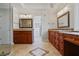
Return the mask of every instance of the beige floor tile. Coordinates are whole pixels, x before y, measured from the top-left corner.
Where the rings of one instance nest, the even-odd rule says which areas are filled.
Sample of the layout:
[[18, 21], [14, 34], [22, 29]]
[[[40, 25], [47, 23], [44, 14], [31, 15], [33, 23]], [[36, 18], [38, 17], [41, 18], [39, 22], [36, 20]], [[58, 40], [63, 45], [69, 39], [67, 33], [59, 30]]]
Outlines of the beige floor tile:
[[9, 56], [34, 56], [29, 53], [29, 52], [34, 49], [39, 47], [46, 50], [47, 51], [49, 51], [49, 53], [44, 56], [61, 56], [61, 54], [48, 42], [44, 42], [40, 44], [34, 44], [36, 43], [32, 44], [16, 44], [12, 46], [11, 53], [10, 52]]

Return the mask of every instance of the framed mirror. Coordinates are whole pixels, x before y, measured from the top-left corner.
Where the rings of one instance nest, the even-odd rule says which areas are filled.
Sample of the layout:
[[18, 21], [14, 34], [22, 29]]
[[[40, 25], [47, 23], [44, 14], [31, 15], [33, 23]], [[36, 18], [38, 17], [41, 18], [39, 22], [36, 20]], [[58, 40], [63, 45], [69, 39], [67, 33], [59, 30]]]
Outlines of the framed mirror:
[[19, 19], [19, 28], [32, 28], [32, 19]]
[[69, 15], [69, 11], [65, 13], [57, 18], [57, 24], [58, 28], [60, 28], [69, 27], [70, 25], [70, 21], [69, 17], [70, 19]]

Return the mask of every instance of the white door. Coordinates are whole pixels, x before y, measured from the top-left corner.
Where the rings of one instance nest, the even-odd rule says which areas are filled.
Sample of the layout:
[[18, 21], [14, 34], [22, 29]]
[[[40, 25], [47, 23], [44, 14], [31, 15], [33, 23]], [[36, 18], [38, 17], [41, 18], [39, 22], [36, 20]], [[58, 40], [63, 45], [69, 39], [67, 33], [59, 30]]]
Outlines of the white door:
[[37, 42], [38, 42], [38, 43], [42, 41], [41, 36], [42, 29], [41, 31], [42, 27], [41, 22], [41, 16], [35, 16], [33, 19], [33, 31], [34, 43]]

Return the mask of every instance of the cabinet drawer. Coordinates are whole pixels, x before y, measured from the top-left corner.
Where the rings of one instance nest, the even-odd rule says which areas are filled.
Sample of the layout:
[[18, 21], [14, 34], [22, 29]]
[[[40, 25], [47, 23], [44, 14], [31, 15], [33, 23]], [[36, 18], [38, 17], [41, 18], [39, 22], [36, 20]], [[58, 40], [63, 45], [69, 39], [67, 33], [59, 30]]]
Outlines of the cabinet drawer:
[[76, 45], [79, 45], [79, 36], [77, 35], [73, 35], [69, 34], [71, 35], [67, 34], [65, 35], [64, 36], [64, 40], [65, 40], [72, 43]]
[[75, 36], [75, 41], [79, 41], [79, 36]]
[[65, 33], [64, 38], [68, 38], [72, 40], [73, 40], [75, 36], [70, 34], [66, 34]]

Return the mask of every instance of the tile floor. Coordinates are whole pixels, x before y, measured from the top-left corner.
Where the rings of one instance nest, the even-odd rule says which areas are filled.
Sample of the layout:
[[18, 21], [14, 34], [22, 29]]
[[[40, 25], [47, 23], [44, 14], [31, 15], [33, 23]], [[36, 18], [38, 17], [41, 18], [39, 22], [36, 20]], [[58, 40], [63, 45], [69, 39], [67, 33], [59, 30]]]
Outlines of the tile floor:
[[9, 54], [11, 50], [11, 44], [0, 44], [0, 56], [5, 56]]
[[[42, 56], [45, 53], [45, 55], [44, 56], [61, 56], [61, 54], [49, 42], [35, 43], [34, 44], [16, 44], [12, 46], [11, 53], [9, 54], [9, 56], [35, 56], [33, 54], [36, 54], [36, 56]], [[31, 54], [30, 51], [34, 50]], [[46, 53], [45, 51], [48, 51], [48, 53]], [[44, 52], [43, 50], [45, 50]], [[37, 52], [39, 52], [38, 54]], [[41, 49], [38, 49], [41, 48]], [[36, 50], [35, 49], [36, 49]], [[32, 53], [33, 53], [33, 54]]]

